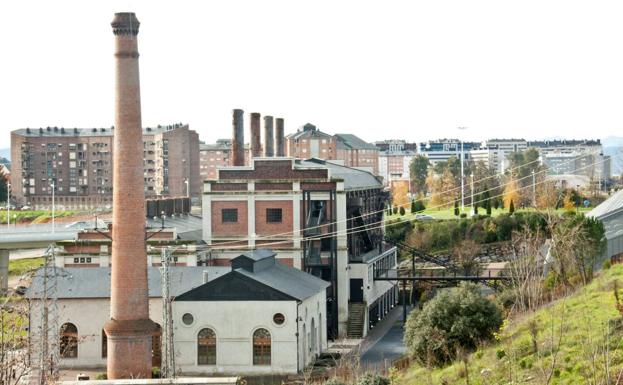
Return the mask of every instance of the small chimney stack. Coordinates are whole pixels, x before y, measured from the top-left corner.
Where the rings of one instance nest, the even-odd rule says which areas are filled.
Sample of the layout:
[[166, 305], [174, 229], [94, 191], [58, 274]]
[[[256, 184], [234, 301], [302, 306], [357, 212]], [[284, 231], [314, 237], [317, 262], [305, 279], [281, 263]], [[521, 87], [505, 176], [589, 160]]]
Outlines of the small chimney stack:
[[274, 148], [273, 125], [273, 116], [265, 116], [264, 119], [264, 157], [274, 157]]
[[250, 116], [251, 143], [251, 157], [262, 157], [261, 148], [261, 138], [260, 117], [260, 113], [251, 113]]
[[276, 118], [275, 134], [275, 138], [276, 156], [279, 157], [285, 157], [285, 148], [284, 125], [284, 118]]
[[239, 109], [234, 109], [232, 115], [233, 115], [232, 124], [233, 131], [232, 140], [232, 166], [244, 166], [245, 162], [244, 145], [244, 133], [243, 114], [243, 110]]

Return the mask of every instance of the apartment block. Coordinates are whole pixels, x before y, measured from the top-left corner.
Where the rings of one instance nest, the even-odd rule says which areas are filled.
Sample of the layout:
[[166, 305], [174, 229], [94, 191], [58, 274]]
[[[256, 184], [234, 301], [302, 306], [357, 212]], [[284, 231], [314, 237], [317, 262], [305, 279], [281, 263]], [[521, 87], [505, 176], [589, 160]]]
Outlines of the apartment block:
[[[49, 208], [52, 204], [52, 189], [54, 188], [56, 206], [67, 208], [90, 208], [110, 205], [112, 201], [113, 143], [114, 128], [79, 128], [47, 127], [35, 129], [30, 128], [14, 130], [11, 134], [11, 152], [12, 168], [11, 181], [13, 198], [18, 202], [38, 208]], [[199, 178], [199, 142], [197, 133], [189, 129], [188, 125], [176, 124], [152, 128], [148, 127], [143, 130], [144, 183], [146, 196], [198, 196], [201, 189], [201, 182]]]
[[363, 168], [370, 171], [375, 175], [379, 175], [379, 150], [374, 144], [368, 143], [356, 136], [351, 134], [335, 134], [336, 141], [337, 160], [343, 160], [345, 166], [352, 167]]
[[412, 160], [417, 154], [417, 143], [409, 143], [404, 140], [386, 140], [377, 142], [375, 144], [379, 151], [379, 174], [383, 179], [385, 185], [389, 185], [392, 180], [401, 180], [405, 178], [409, 178], [409, 166]]
[[[200, 144], [199, 148], [200, 154], [199, 160], [200, 166], [200, 178], [202, 182], [209, 179], [215, 179], [217, 176], [217, 168], [231, 166], [232, 164], [232, 139], [219, 139], [213, 144]], [[245, 163], [248, 164], [251, 155], [249, 146], [245, 144]]]

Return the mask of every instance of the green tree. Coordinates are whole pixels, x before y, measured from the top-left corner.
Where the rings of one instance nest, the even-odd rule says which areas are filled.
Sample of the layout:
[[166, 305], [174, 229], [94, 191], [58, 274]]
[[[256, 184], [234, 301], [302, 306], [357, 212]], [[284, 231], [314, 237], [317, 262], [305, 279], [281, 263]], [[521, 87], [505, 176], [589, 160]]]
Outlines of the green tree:
[[401, 216], [404, 216], [406, 212], [405, 208], [402, 206], [401, 205], [399, 211]]
[[411, 210], [410, 210], [412, 214], [416, 212], [416, 206], [415, 199], [412, 199], [411, 204]]
[[416, 193], [421, 195], [425, 195], [427, 191], [426, 179], [427, 179], [430, 163], [427, 157], [423, 155], [416, 155], [411, 161], [409, 165], [410, 177], [412, 186], [412, 190]]
[[514, 205], [514, 203], [512, 199], [510, 200], [509, 209], [509, 213], [512, 214], [513, 214], [515, 210]]
[[455, 200], [454, 203], [454, 214], [455, 216], [459, 216], [459, 207], [458, 200]]
[[489, 216], [491, 216], [492, 212], [491, 203], [490, 199], [487, 199], [485, 204], [486, 214]]
[[473, 284], [463, 284], [457, 288], [442, 291], [424, 305], [421, 311], [414, 311], [409, 315], [405, 328], [404, 342], [411, 356], [423, 364], [431, 363], [440, 366], [454, 359], [458, 349], [470, 351], [475, 349], [478, 345], [491, 339], [495, 331], [499, 330], [503, 320], [501, 311], [494, 302], [482, 296], [477, 286]]

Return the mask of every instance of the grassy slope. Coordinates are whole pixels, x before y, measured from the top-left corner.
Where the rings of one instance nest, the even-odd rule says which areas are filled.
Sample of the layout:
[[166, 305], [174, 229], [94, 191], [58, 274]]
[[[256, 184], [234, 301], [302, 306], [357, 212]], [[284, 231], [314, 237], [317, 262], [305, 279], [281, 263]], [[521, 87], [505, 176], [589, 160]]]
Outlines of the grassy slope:
[[[469, 356], [469, 370], [470, 384], [546, 384], [548, 375], [552, 373], [550, 384], [568, 384], [605, 383], [605, 362], [608, 361], [611, 383], [615, 383], [623, 368], [623, 319], [616, 310], [612, 287], [615, 279], [620, 282], [619, 288], [623, 288], [623, 265], [617, 265], [603, 273], [590, 284], [569, 296], [558, 300], [534, 313], [509, 322], [501, 333], [498, 342], [484, 347]], [[429, 374], [433, 384], [442, 384], [444, 379], [450, 384], [465, 384], [463, 363], [456, 363], [445, 368], [429, 371], [416, 364], [404, 373], [398, 381], [402, 384], [429, 384]], [[536, 321], [538, 333], [537, 337], [538, 353], [533, 351], [529, 328], [531, 321]], [[506, 356], [499, 360], [496, 353], [503, 350]], [[555, 356], [555, 370], [550, 369]], [[609, 351], [606, 355], [606, 345]]]
[[40, 257], [36, 258], [29, 258], [13, 260], [9, 260], [9, 276], [19, 276], [27, 272], [34, 270], [43, 265], [44, 261], [44, 257]]

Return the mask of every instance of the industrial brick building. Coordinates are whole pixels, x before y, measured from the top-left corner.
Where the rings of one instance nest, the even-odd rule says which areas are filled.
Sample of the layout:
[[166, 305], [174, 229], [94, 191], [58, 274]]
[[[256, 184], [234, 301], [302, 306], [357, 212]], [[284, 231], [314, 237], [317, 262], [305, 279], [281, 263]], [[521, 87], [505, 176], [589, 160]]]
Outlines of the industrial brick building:
[[[46, 127], [46, 128], [14, 130], [11, 134], [11, 152], [13, 172], [11, 177], [12, 195], [17, 202], [39, 208], [46, 208], [52, 205], [52, 185], [55, 190], [55, 202], [58, 206], [68, 208], [88, 208], [109, 205], [112, 201], [113, 139], [114, 128], [72, 128]], [[177, 124], [143, 129], [144, 188], [146, 196], [174, 196], [199, 195], [201, 184], [199, 174], [199, 145], [198, 134], [186, 125]]]
[[337, 159], [344, 161], [344, 165], [350, 167], [362, 168], [371, 171], [374, 175], [379, 175], [379, 150], [375, 145], [366, 142], [354, 135], [350, 134], [336, 134]]
[[376, 142], [375, 145], [379, 151], [379, 174], [383, 179], [384, 184], [389, 185], [391, 181], [396, 179], [400, 180], [409, 178], [409, 166], [412, 159], [416, 156], [417, 150], [417, 143], [409, 143], [404, 140], [384, 140], [386, 141]]
[[384, 245], [382, 224], [383, 210], [387, 196], [379, 179], [369, 172], [317, 159], [297, 160], [290, 158], [253, 158], [248, 166], [231, 167], [218, 169], [217, 179], [205, 181], [202, 206], [203, 214], [203, 240], [210, 246], [213, 265], [226, 265], [241, 252], [268, 246], [277, 253], [276, 259], [286, 265], [301, 269], [331, 283], [327, 313], [328, 333], [333, 337], [348, 335], [355, 337], [363, 336], [374, 323], [382, 318], [396, 301], [396, 286], [392, 283], [373, 280], [375, 268], [391, 269], [396, 266], [396, 249]]

